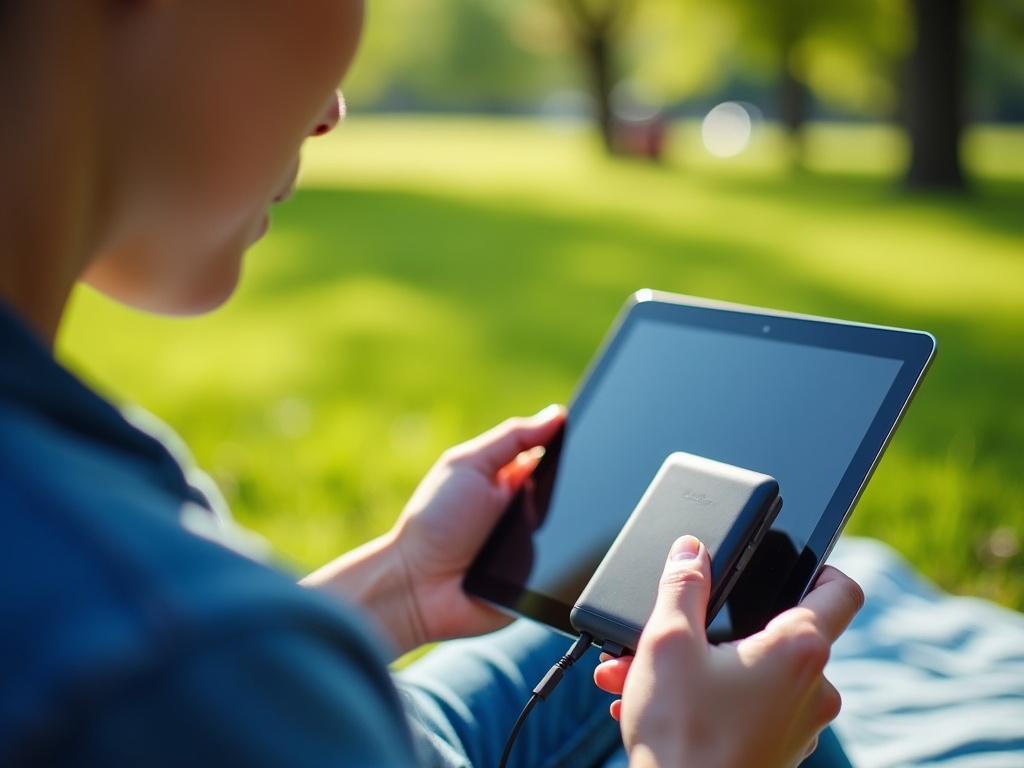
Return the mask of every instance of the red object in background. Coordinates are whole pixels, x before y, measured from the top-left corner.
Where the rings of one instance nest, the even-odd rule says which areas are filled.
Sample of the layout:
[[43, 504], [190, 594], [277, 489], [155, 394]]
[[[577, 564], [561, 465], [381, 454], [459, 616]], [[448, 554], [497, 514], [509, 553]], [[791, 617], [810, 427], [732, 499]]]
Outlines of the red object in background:
[[664, 117], [659, 115], [647, 120], [637, 121], [617, 120], [614, 126], [615, 150], [617, 154], [629, 157], [645, 157], [654, 161], [659, 161], [663, 158], [667, 134], [668, 122]]

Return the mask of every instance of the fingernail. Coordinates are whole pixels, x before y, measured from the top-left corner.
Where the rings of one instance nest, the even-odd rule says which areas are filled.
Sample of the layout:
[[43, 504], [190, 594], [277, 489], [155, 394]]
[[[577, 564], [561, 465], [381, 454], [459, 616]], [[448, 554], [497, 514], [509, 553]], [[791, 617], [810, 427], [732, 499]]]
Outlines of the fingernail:
[[553, 404], [546, 407], [537, 413], [534, 418], [540, 420], [548, 420], [554, 418], [556, 415], [561, 413], [561, 405]]
[[700, 548], [700, 540], [693, 536], [687, 535], [676, 540], [672, 546], [669, 555], [670, 561], [684, 561], [696, 559], [699, 554]]
[[517, 458], [523, 463], [537, 462], [545, 455], [546, 449], [544, 446], [537, 446], [522, 452], [521, 452]]

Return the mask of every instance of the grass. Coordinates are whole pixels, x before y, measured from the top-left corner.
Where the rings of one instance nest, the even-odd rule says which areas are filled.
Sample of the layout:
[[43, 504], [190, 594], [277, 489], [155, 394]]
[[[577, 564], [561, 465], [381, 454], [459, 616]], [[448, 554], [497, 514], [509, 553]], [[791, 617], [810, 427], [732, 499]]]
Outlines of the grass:
[[275, 212], [272, 233], [250, 253], [241, 289], [225, 308], [201, 319], [167, 320], [130, 312], [84, 290], [77, 293], [60, 344], [61, 357], [113, 397], [138, 402], [175, 426], [225, 491], [242, 521], [266, 534], [296, 569], [310, 568], [388, 527], [417, 481], [441, 450], [507, 417], [565, 400], [626, 295], [646, 286], [794, 311], [931, 330], [940, 340], [939, 356], [851, 521], [850, 530], [889, 541], [945, 588], [1024, 608], [1024, 311], [1024, 132], [990, 130], [970, 135], [965, 150], [976, 179], [971, 197], [907, 194], [894, 180], [907, 151], [898, 133], [878, 127], [818, 127], [808, 137], [806, 172], [788, 172], [782, 138], [767, 129], [749, 154], [727, 163], [703, 155], [694, 125], [679, 125], [665, 166], [606, 160], [587, 133], [571, 126], [486, 119], [354, 118], [335, 135], [309, 144], [300, 192]]

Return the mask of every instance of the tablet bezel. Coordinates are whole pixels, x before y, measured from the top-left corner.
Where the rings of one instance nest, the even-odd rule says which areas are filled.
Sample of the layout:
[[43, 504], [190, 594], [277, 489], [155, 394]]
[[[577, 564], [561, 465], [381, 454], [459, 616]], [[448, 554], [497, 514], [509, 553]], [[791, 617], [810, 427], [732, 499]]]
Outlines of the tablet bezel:
[[[747, 336], [899, 360], [903, 364], [806, 544], [805, 551], [824, 554], [812, 560], [801, 558], [778, 593], [769, 615], [775, 615], [799, 602], [827, 559], [935, 355], [937, 344], [931, 333], [790, 313], [645, 289], [633, 294], [626, 302], [586, 370], [571, 399], [567, 423], [571, 424], [573, 412], [582, 408], [612, 360], [630, 325], [644, 318]], [[568, 618], [572, 606], [493, 577], [483, 563], [495, 539], [503, 535], [500, 521], [463, 581], [466, 592], [510, 613], [530, 617], [570, 635], [574, 634]]]

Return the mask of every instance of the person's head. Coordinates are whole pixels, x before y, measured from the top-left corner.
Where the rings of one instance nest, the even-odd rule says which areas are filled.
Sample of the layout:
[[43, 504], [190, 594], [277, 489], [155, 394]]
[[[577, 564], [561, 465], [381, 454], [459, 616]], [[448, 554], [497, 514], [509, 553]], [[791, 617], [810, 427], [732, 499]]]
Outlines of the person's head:
[[[76, 254], [74, 271], [102, 291], [130, 305], [157, 312], [183, 314], [205, 311], [222, 303], [235, 288], [243, 252], [265, 231], [268, 206], [288, 193], [296, 172], [300, 145], [307, 136], [327, 131], [338, 121], [339, 101], [335, 90], [354, 54], [361, 28], [363, 0], [0, 0], [0, 97], [6, 102], [0, 121], [0, 202], [16, 204], [0, 217], [4, 270], [49, 239], [34, 231], [47, 221], [40, 207], [49, 205], [60, 236], [47, 244]], [[25, 254], [12, 253], [11, 244], [24, 243]]]

